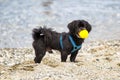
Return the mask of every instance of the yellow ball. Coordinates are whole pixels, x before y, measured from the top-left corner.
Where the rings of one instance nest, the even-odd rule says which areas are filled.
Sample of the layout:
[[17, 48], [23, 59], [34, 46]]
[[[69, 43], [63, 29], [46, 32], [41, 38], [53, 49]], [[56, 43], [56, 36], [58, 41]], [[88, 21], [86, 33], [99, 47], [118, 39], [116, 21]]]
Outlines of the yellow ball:
[[80, 38], [87, 38], [88, 36], [88, 31], [86, 30], [82, 30], [78, 33]]

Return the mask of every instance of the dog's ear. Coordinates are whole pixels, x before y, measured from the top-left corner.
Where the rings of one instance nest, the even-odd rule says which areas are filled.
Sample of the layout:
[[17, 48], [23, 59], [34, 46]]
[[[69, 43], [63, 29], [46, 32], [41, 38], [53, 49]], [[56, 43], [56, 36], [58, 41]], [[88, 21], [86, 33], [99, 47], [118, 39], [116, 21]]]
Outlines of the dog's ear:
[[68, 27], [70, 33], [74, 33], [75, 31], [75, 25], [76, 21], [73, 21], [69, 23], [67, 27]]
[[90, 32], [92, 28], [90, 24], [86, 21], [85, 20], [81, 20], [84, 24], [84, 25], [88, 32]]
[[92, 28], [90, 24], [87, 22], [86, 23], [87, 27], [86, 28], [88, 32], [90, 32]]

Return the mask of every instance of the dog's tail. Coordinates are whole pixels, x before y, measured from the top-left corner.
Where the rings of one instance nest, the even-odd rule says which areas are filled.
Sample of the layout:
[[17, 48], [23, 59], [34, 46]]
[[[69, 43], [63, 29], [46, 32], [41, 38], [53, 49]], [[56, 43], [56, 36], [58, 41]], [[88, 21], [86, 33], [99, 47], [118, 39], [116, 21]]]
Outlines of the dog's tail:
[[35, 28], [33, 30], [32, 36], [34, 40], [36, 40], [40, 39], [40, 37], [44, 36], [42, 33], [43, 28], [41, 26], [39, 29]]

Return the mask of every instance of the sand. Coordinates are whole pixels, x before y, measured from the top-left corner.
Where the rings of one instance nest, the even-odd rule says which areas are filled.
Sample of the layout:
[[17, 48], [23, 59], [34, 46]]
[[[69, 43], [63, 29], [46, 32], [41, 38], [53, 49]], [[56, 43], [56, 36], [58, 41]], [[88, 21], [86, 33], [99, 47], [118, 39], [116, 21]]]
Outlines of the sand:
[[77, 56], [76, 61], [75, 63], [69, 61], [69, 57], [68, 56], [67, 62], [61, 62], [60, 59], [60, 55], [59, 51], [57, 51], [53, 50], [53, 52], [55, 53], [51, 54], [47, 52], [46, 55], [42, 61], [42, 63], [40, 64], [35, 64], [33, 60], [34, 58], [34, 52], [33, 48], [6, 48], [0, 49], [0, 80], [120, 80], [120, 40], [112, 40], [110, 41], [94, 41], [87, 43], [86, 42], [84, 43], [82, 48]]

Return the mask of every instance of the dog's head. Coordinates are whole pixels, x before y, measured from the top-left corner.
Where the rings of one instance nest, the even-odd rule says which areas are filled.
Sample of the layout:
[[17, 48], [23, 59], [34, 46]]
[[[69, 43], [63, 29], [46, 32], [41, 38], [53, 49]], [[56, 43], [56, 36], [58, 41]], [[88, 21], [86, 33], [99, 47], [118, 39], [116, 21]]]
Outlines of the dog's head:
[[91, 26], [87, 21], [83, 20], [76, 20], [72, 21], [71, 23], [69, 23], [67, 27], [69, 28], [69, 30], [70, 34], [74, 35], [78, 35], [78, 32], [84, 29], [86, 29], [89, 33], [91, 30]]

